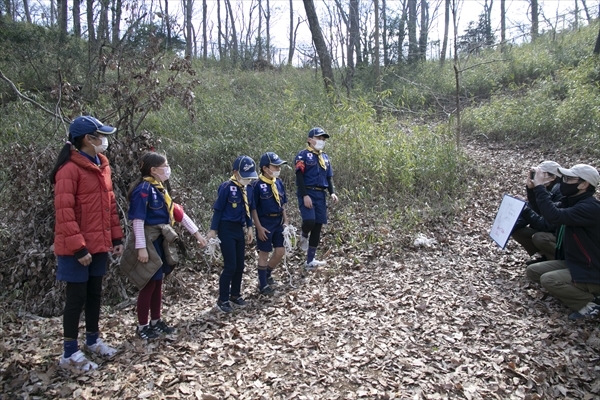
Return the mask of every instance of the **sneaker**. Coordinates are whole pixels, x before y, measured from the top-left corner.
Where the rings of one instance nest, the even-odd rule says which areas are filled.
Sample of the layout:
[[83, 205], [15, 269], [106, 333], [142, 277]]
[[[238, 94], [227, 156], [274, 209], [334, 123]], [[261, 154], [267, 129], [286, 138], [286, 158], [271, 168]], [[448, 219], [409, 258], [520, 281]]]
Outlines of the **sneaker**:
[[175, 332], [175, 328], [171, 327], [170, 327], [161, 319], [159, 319], [156, 324], [151, 325], [152, 329], [158, 334], [163, 334], [167, 335], [171, 334]]
[[577, 312], [570, 314], [568, 318], [571, 320], [576, 320], [584, 318], [589, 318], [600, 315], [600, 304], [596, 303], [597, 299], [593, 302], [590, 302], [585, 306]]
[[218, 308], [221, 312], [226, 313], [231, 313], [233, 312], [233, 308], [231, 306], [229, 301], [221, 302], [223, 301], [218, 300], [217, 305]]
[[274, 294], [275, 292], [275, 290], [269, 285], [267, 285], [261, 289], [259, 289], [260, 294], [269, 296]]
[[78, 349], [78, 351], [74, 353], [68, 358], [64, 358], [64, 353], [59, 362], [59, 366], [62, 368], [71, 370], [74, 372], [85, 372], [99, 368], [97, 364], [87, 359], [82, 351]]
[[318, 267], [326, 265], [326, 262], [315, 259], [309, 263], [305, 263], [305, 269], [308, 271], [310, 271], [318, 269]]
[[302, 235], [300, 236], [299, 245], [301, 250], [303, 251], [307, 251], [309, 246], [309, 243], [308, 238]]
[[159, 337], [159, 334], [149, 325], [145, 325], [140, 331], [139, 327], [136, 329], [137, 333], [140, 338], [145, 340], [154, 339]]
[[271, 286], [277, 285], [277, 283], [272, 276], [268, 276], [270, 277], [267, 277], [267, 283], [270, 287]]
[[230, 297], [230, 302], [231, 306], [238, 308], [242, 308], [246, 307], [248, 303], [247, 303], [241, 296], [236, 298]]
[[105, 358], [111, 358], [117, 353], [117, 349], [111, 347], [104, 343], [101, 339], [97, 339], [96, 343], [92, 345], [86, 346], [89, 351], [95, 354]]

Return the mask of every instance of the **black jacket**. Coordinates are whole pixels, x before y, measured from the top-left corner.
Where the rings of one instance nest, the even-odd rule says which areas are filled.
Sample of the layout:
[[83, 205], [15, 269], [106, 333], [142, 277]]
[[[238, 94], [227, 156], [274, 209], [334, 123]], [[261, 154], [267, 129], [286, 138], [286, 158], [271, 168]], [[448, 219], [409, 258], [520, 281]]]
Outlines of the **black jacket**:
[[[534, 192], [534, 188], [530, 188], [526, 187], [528, 201], [522, 212], [518, 221], [517, 222], [513, 231], [524, 227], [529, 226], [537, 231], [544, 232], [555, 232], [557, 227], [554, 225], [547, 222], [540, 214], [540, 212]], [[546, 190], [549, 192], [551, 200], [555, 205], [559, 206], [564, 197], [560, 191], [560, 185], [558, 180], [555, 180], [551, 186]]]
[[547, 222], [556, 226], [565, 225], [564, 234], [561, 245], [557, 236], [557, 259], [564, 259], [571, 274], [573, 282], [600, 284], [600, 201], [596, 200], [591, 192], [587, 192], [580, 195], [563, 199], [562, 203], [558, 206], [551, 201], [550, 193], [541, 185], [534, 188], [537, 203], [542, 215]]

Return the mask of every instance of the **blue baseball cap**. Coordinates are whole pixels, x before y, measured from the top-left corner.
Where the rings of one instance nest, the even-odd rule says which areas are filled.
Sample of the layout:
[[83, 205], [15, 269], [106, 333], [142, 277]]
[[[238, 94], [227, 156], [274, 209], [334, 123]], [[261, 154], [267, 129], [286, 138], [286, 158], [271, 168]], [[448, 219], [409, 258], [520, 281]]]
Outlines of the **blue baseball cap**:
[[89, 134], [94, 134], [98, 133], [106, 135], [110, 135], [115, 133], [117, 129], [111, 126], [105, 125], [97, 119], [91, 116], [81, 116], [74, 119], [69, 128], [69, 132], [72, 139]]
[[325, 132], [322, 128], [318, 127], [313, 127], [308, 133], [308, 138], [319, 137], [323, 137], [328, 138], [331, 136]]
[[261, 168], [267, 166], [272, 165], [279, 166], [285, 164], [287, 164], [287, 161], [282, 160], [276, 153], [272, 152], [267, 152], [261, 156], [259, 167]]
[[244, 179], [252, 178], [257, 179], [258, 177], [255, 167], [255, 162], [248, 156], [244, 155], [238, 157], [234, 162], [232, 168], [233, 170], [238, 171], [239, 175]]

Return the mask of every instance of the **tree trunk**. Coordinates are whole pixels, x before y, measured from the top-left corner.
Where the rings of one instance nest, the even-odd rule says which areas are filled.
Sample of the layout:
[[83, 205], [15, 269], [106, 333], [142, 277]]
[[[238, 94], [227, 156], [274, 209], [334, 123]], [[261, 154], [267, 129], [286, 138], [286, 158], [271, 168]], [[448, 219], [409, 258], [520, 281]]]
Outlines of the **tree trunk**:
[[232, 62], [234, 66], [237, 65], [237, 61], [239, 53], [238, 50], [238, 40], [236, 28], [235, 24], [233, 10], [232, 12], [231, 0], [225, 0], [228, 11], [231, 24], [232, 51]]
[[332, 92], [334, 89], [334, 77], [332, 67], [331, 58], [326, 45], [320, 26], [313, 0], [303, 0], [304, 5], [312, 37], [319, 59], [321, 65], [322, 75], [325, 87], [328, 92]]
[[538, 0], [531, 0], [531, 38], [533, 42], [538, 36], [539, 35], [538, 30], [538, 19], [539, 15], [538, 6]]
[[403, 46], [406, 35], [406, 29], [408, 14], [407, 15], [408, 9], [408, 5], [407, 0], [403, 0], [401, 17], [399, 25], [398, 34], [398, 50], [397, 48], [398, 56], [398, 62], [400, 63], [404, 58]]
[[[81, 22], [80, 18], [81, 18], [80, 4], [80, 0], [73, 0], [72, 5], [73, 32], [75, 37], [77, 38], [81, 38]], [[27, 1], [29, 0], [24, 0], [24, 5]]]
[[592, 20], [590, 15], [589, 12], [586, 2], [586, 0], [580, 0], [584, 9], [585, 15], [586, 13], [586, 17], [588, 24], [590, 24]]
[[[4, 0], [6, 15], [9, 19], [10, 20], [14, 20], [12, 5], [11, 0]], [[55, 24], [54, 23], [53, 17], [54, 5], [53, 1], [51, 0], [51, 25]]]
[[223, 32], [222, 33], [221, 14], [221, 4], [220, 0], [216, 0], [217, 2], [217, 38], [219, 57], [220, 61], [223, 62], [224, 60], [224, 51], [222, 42], [222, 38]]
[[359, 42], [359, 19], [358, 14], [359, 0], [350, 0], [349, 5], [349, 19], [348, 23], [349, 25], [349, 33], [347, 53], [347, 66], [350, 70], [354, 70], [355, 65], [354, 58], [354, 54], [356, 50], [357, 56], [359, 51], [357, 47], [357, 43]]
[[100, 5], [101, 7], [99, 17], [98, 27], [97, 38], [100, 42], [104, 44], [108, 42], [109, 33], [108, 30], [108, 12], [109, 4], [110, 0], [100, 0]]
[[67, 32], [68, 9], [68, 5], [67, 0], [57, 0], [58, 24], [60, 35], [62, 39], [66, 38]]
[[596, 40], [595, 45], [593, 52], [595, 54], [600, 54], [600, 29]]
[[290, 18], [290, 22], [289, 39], [290, 37], [289, 47], [288, 60], [287, 64], [291, 67], [292, 63], [295, 47], [295, 42], [296, 36], [295, 38], [294, 23], [293, 0], [289, 0]]
[[[165, 45], [167, 49], [171, 49], [171, 28], [169, 10], [168, 4], [169, 0], [164, 0], [164, 18], [163, 16], [166, 26], [166, 40]], [[184, 4], [185, 6], [185, 2], [184, 0]]]
[[[29, 6], [28, 0], [23, 0], [23, 7], [26, 18], [27, 23], [31, 24], [32, 22]], [[0, 14], [1, 16], [1, 12]]]
[[[112, 31], [112, 41], [113, 49], [115, 49], [119, 43], [120, 25], [122, 13], [122, 0], [114, 0], [114, 4], [112, 16], [113, 16]], [[73, 0], [76, 1], [78, 0]]]
[[185, 20], [186, 36], [186, 48], [185, 53], [186, 57], [191, 57], [193, 48], [192, 46], [193, 42], [192, 37], [192, 28], [193, 6], [193, 0], [186, 0], [185, 2], [186, 16]]
[[374, 61], [373, 59], [374, 67], [375, 80], [376, 90], [379, 94], [381, 90], [380, 77], [380, 54], [379, 50], [380, 46], [379, 18], [379, 0], [374, 0], [374, 12], [375, 28], [374, 37], [375, 41], [374, 54]]
[[419, 50], [418, 46], [416, 29], [417, 23], [417, 18], [416, 14], [417, 10], [417, 0], [408, 0], [408, 34], [409, 38], [408, 61], [413, 62], [418, 59], [418, 54]]
[[96, 38], [94, 20], [94, 9], [93, 11], [94, 0], [86, 0], [86, 15], [88, 34], [88, 46], [92, 54], [96, 53], [95, 52], [96, 44]]
[[382, 0], [382, 28], [383, 32], [382, 36], [382, 40], [384, 55], [383, 57], [384, 61], [384, 67], [387, 67], [390, 63], [389, 58], [387, 34], [387, 13], [386, 0]]
[[440, 56], [440, 62], [443, 67], [446, 58], [448, 39], [449, 24], [450, 10], [450, 0], [445, 0], [444, 23], [444, 34], [443, 39], [442, 50]]
[[456, 118], [456, 149], [458, 150], [460, 147], [461, 127], [460, 102], [460, 75], [458, 53], [458, 37], [457, 33], [458, 27], [457, 16], [458, 8], [460, 0], [452, 0], [453, 29], [454, 31], [454, 65], [453, 67], [455, 75], [455, 96]]
[[266, 0], [265, 25], [266, 23], [266, 45], [267, 59], [270, 64], [272, 62], [271, 58], [270, 39], [270, 20], [271, 16], [270, 11], [270, 1]]
[[577, 30], [579, 26], [579, 13], [578, 0], [575, 0], [574, 17], [574, 29]]
[[504, 52], [506, 51], [506, 7], [505, 9], [506, 4], [506, 0], [500, 0], [501, 16], [501, 51]]
[[418, 58], [424, 61], [426, 58], [427, 45], [428, 41], [429, 19], [429, 11], [428, 4], [426, 0], [421, 0], [421, 17], [419, 43], [419, 54]]
[[262, 18], [263, 14], [262, 9], [262, 0], [258, 0], [258, 16], [257, 41], [258, 59], [261, 60], [263, 59], [262, 34], [261, 36], [262, 28]]
[[203, 43], [203, 58], [206, 62], [208, 54], [207, 46], [208, 48], [207, 27], [207, 0], [202, 0], [202, 4], [203, 16], [202, 21]]

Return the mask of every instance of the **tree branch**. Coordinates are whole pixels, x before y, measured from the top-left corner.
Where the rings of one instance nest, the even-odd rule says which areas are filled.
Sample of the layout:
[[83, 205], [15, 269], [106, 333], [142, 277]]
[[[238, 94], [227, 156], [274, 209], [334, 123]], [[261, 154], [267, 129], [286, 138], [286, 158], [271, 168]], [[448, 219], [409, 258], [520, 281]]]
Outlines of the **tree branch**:
[[34, 100], [28, 97], [21, 93], [12, 81], [5, 76], [0, 69], [0, 78], [9, 84], [12, 89], [17, 95], [19, 97], [26, 101], [30, 102], [45, 112], [66, 123], [71, 123], [71, 120], [67, 119], [60, 115], [46, 108], [42, 105]]

